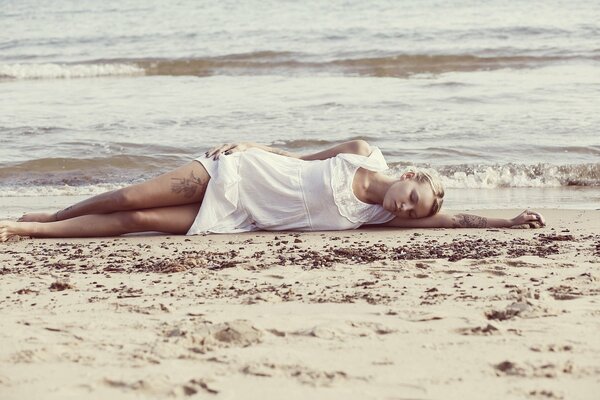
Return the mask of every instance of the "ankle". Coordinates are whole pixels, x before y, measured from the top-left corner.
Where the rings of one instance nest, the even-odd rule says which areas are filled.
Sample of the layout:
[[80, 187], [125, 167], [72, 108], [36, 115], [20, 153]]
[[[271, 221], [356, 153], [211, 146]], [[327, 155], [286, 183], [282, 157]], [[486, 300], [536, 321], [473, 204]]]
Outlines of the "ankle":
[[43, 223], [33, 222], [20, 222], [16, 224], [15, 230], [15, 234], [23, 236], [30, 236], [34, 237], [39, 236], [39, 229]]

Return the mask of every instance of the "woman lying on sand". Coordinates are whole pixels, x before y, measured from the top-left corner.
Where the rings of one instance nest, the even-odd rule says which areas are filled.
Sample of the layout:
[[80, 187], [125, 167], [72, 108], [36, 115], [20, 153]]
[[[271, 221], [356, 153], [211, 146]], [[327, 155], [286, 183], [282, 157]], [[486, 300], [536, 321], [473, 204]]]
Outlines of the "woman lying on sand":
[[315, 154], [302, 156], [254, 143], [226, 144], [212, 149], [203, 156], [173, 171], [144, 182], [95, 196], [52, 214], [44, 213], [25, 214], [17, 221], [0, 221], [0, 242], [14, 235], [37, 237], [90, 237], [113, 236], [135, 232], [156, 231], [174, 234], [227, 233], [260, 230], [280, 231], [287, 230], [344, 230], [367, 226], [414, 228], [467, 228], [508, 227], [524, 225], [539, 226], [545, 224], [542, 214], [526, 211], [511, 219], [498, 219], [466, 214], [451, 215], [439, 213], [445, 192], [438, 176], [421, 170], [409, 170], [396, 179], [381, 173], [388, 168], [380, 150], [361, 140], [354, 140]]

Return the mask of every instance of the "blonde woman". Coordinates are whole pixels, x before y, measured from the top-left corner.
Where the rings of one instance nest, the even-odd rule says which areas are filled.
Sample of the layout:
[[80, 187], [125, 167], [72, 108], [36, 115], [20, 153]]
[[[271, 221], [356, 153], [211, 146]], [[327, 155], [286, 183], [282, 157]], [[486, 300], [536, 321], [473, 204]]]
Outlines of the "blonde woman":
[[353, 140], [318, 153], [302, 156], [274, 148], [252, 143], [226, 144], [207, 151], [204, 155], [173, 171], [144, 182], [95, 196], [54, 213], [31, 213], [23, 215], [18, 221], [0, 221], [0, 240], [5, 241], [13, 235], [37, 237], [91, 237], [114, 236], [135, 232], [156, 231], [174, 234], [229, 233], [263, 230], [277, 231], [288, 230], [344, 230], [367, 226], [414, 228], [468, 228], [507, 227], [526, 224], [544, 225], [544, 219], [540, 213], [526, 211], [511, 219], [496, 219], [466, 214], [451, 215], [440, 213], [444, 192], [440, 179], [434, 174], [419, 170], [409, 170], [396, 179], [383, 174], [388, 167], [380, 150], [361, 140]]

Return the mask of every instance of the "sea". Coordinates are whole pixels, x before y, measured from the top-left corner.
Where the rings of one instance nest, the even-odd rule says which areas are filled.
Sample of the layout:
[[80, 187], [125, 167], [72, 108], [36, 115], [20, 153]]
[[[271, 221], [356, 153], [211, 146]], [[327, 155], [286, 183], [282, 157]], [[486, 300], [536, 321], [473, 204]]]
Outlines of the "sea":
[[436, 169], [446, 188], [445, 209], [549, 208], [600, 209], [600, 2], [596, 0], [467, 0], [444, 1], [430, 0], [302, 0], [172, 1], [142, 0], [97, 1], [87, 0], [0, 0], [0, 215], [13, 216], [6, 204], [48, 205], [41, 200], [56, 197], [68, 202], [151, 178], [182, 165], [221, 143], [254, 142], [302, 154], [313, 153], [349, 140], [362, 139], [381, 149], [395, 177], [410, 165]]

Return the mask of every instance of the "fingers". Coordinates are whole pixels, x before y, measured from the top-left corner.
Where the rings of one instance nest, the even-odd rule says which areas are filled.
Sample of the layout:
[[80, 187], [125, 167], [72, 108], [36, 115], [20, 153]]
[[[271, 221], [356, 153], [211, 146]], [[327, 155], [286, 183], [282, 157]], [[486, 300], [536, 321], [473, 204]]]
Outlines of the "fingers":
[[535, 227], [544, 226], [545, 226], [545, 220], [543, 216], [540, 213], [532, 211], [528, 209], [527, 208], [520, 216], [524, 218], [526, 222], [527, 221], [531, 221], [537, 223], [536, 225], [540, 225]]
[[528, 224], [530, 228], [535, 229], [543, 227], [544, 225], [540, 222], [536, 220], [534, 221], [532, 221]]
[[542, 214], [536, 213], [534, 213], [538, 216], [538, 220], [542, 226], [546, 226], [545, 219]]
[[212, 157], [214, 159], [218, 158], [218, 155], [230, 146], [230, 144], [223, 144], [225, 145], [218, 146], [210, 150], [206, 153], [206, 157], [208, 158]]
[[539, 221], [535, 220], [536, 221], [530, 221], [522, 223], [518, 223], [509, 227], [512, 229], [535, 229], [543, 227], [543, 226]]
[[529, 229], [532, 227], [529, 224], [525, 223], [521, 224], [515, 224], [509, 227], [512, 229]]
[[529, 215], [534, 221], [538, 222], [541, 226], [545, 226], [545, 221], [542, 215], [539, 213], [531, 211], [529, 211]]
[[212, 157], [214, 160], [218, 159], [221, 153], [225, 154], [229, 154], [235, 151], [235, 148], [239, 145], [235, 144], [231, 144], [229, 143], [214, 148], [206, 152], [205, 155], [208, 158]]
[[513, 228], [540, 228], [545, 226], [545, 219], [540, 213], [532, 211], [528, 209], [521, 213], [511, 221], [514, 223]]

